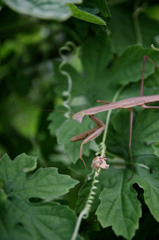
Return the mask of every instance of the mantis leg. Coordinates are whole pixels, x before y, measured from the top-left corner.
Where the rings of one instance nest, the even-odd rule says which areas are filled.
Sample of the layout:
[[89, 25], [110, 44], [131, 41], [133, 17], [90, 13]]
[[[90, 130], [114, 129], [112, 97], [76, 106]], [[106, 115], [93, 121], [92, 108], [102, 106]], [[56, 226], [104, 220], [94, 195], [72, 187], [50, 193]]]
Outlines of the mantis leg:
[[86, 131], [71, 138], [71, 142], [79, 141], [84, 139], [96, 131], [98, 128], [93, 128], [91, 129]]
[[148, 106], [144, 104], [139, 107], [150, 109], [159, 109], [159, 106]]
[[109, 101], [100, 100], [95, 101], [98, 103], [106, 104], [113, 103]]
[[144, 79], [145, 65], [146, 58], [157, 68], [159, 68], [159, 66], [151, 60], [148, 56], [144, 56], [143, 59], [143, 64], [142, 73], [141, 86], [140, 96], [143, 96], [143, 91], [144, 83]]
[[71, 141], [78, 141], [84, 139], [81, 144], [80, 151], [80, 158], [83, 162], [86, 169], [86, 165], [82, 156], [83, 150], [83, 145], [93, 140], [99, 136], [105, 128], [105, 125], [100, 119], [93, 115], [90, 115], [91, 120], [95, 122], [97, 126], [97, 128], [94, 128], [87, 131], [76, 136], [72, 138], [71, 137]]
[[129, 140], [129, 150], [131, 162], [132, 174], [128, 180], [129, 182], [131, 180], [134, 174], [134, 167], [133, 163], [132, 150], [131, 148], [132, 144], [132, 134], [133, 120], [133, 112], [132, 108], [129, 108], [130, 112], [130, 125]]

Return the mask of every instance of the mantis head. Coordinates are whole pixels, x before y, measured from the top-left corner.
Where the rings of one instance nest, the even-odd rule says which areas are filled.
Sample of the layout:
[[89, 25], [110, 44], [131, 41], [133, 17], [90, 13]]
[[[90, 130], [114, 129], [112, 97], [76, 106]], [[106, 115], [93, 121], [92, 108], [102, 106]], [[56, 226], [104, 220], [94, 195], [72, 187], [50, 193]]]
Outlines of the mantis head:
[[85, 112], [79, 112], [75, 114], [72, 116], [73, 119], [80, 123], [82, 123], [82, 120], [85, 114], [83, 113]]

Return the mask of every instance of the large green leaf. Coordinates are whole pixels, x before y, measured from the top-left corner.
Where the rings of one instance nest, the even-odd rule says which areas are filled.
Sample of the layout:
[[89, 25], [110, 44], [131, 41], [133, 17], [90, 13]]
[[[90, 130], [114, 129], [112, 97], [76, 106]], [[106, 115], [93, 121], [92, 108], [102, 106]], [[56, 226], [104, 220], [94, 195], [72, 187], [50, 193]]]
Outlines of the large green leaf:
[[62, 0], [58, 1], [54, 0], [48, 0], [44, 1], [40, 0], [4, 0], [4, 1], [6, 4], [7, 5], [14, 10], [24, 14], [32, 15], [31, 16], [40, 18], [45, 19], [51, 19], [58, 20], [62, 21], [68, 19], [72, 14], [70, 8], [66, 5], [69, 3], [80, 3], [83, 1], [79, 0]]
[[[135, 165], [135, 174], [132, 180], [128, 182], [129, 177], [131, 176], [131, 172], [126, 169], [126, 166], [122, 168], [110, 166], [108, 173], [103, 171], [100, 177], [100, 180], [103, 185], [104, 189], [100, 196], [101, 203], [98, 208], [96, 212], [98, 219], [103, 227], [113, 226], [112, 227], [114, 231], [117, 236], [122, 236], [126, 239], [131, 239], [135, 235], [135, 231], [139, 228], [139, 220], [141, 216], [141, 203], [137, 198], [137, 194], [133, 188], [133, 183], [137, 183], [144, 191], [144, 198], [145, 202], [149, 208], [151, 213], [158, 222], [159, 220], [159, 212], [157, 203], [159, 198], [158, 184], [158, 180], [159, 166], [157, 171], [151, 174], [143, 163]], [[149, 157], [149, 161], [151, 161], [151, 165], [158, 165], [155, 163], [158, 159], [153, 157]], [[145, 159], [144, 158], [140, 158], [140, 161]]]
[[[73, 212], [68, 207], [62, 206], [56, 203], [45, 203], [63, 195], [69, 191], [69, 189], [76, 185], [77, 181], [72, 179], [68, 176], [64, 175], [58, 173], [56, 168], [51, 168], [38, 169], [34, 174], [28, 175], [28, 173], [36, 169], [36, 158], [22, 154], [12, 161], [6, 154], [0, 159], [0, 178], [1, 182], [0, 207], [1, 211], [0, 226], [0, 231], [1, 239], [53, 239], [70, 239], [75, 223], [75, 217]], [[41, 204], [36, 202], [38, 202], [44, 200]]]
[[103, 182], [109, 183], [109, 186], [105, 186], [100, 196], [101, 203], [98, 208], [96, 213], [101, 224], [104, 228], [112, 225], [112, 228], [115, 232], [117, 236], [122, 235], [126, 239], [130, 239], [134, 236], [135, 232], [139, 225], [139, 219], [141, 216], [141, 205], [137, 198], [137, 194], [132, 187], [132, 182], [128, 182], [128, 178], [130, 177], [131, 173], [130, 171], [123, 171], [125, 170], [116, 171], [110, 168], [110, 171], [107, 175], [107, 172], [103, 173]]
[[[128, 182], [129, 177], [132, 175], [128, 168], [130, 160], [128, 144], [129, 138], [129, 112], [123, 109], [112, 119], [112, 125], [110, 128], [108, 133], [107, 144], [108, 151], [116, 156], [110, 163], [109, 171], [105, 172], [103, 171], [100, 177], [100, 180], [104, 188], [104, 189], [100, 196], [101, 203], [97, 211], [97, 216], [103, 227], [111, 226], [117, 235], [121, 235], [127, 239], [132, 239], [138, 226], [139, 220], [141, 216], [141, 208], [139, 200], [137, 198], [137, 194], [133, 188], [133, 183], [137, 183], [144, 191], [144, 198], [145, 202], [149, 208], [151, 213], [157, 221], [159, 221], [158, 206], [157, 202], [159, 198], [158, 181], [159, 166], [157, 157], [154, 154], [151, 145], [154, 141], [158, 141], [159, 137], [159, 125], [158, 121], [159, 117], [159, 111], [147, 109], [135, 114], [135, 120], [133, 128], [132, 147], [132, 151], [135, 169], [135, 173], [133, 179]], [[123, 163], [119, 161], [119, 157], [123, 159]], [[112, 161], [116, 161], [119, 163], [116, 163]]]
[[36, 158], [30, 157], [24, 154], [19, 156], [12, 162], [6, 154], [0, 161], [0, 176], [4, 183], [4, 187], [6, 192], [8, 196], [17, 197], [22, 199], [27, 200], [32, 197], [37, 197], [42, 199], [49, 200], [56, 198], [67, 193], [70, 188], [74, 186], [78, 182], [68, 177], [70, 176], [62, 175], [58, 174], [57, 169], [51, 167], [38, 169], [33, 175], [28, 178], [25, 172], [36, 169]]
[[37, 239], [41, 240], [45, 239], [49, 240], [53, 239], [58, 240], [67, 239], [65, 240], [70, 240], [75, 224], [76, 218], [72, 210], [65, 206], [55, 203], [33, 204], [32, 205], [17, 199], [16, 201], [11, 199], [5, 201], [5, 204], [0, 204], [1, 213], [0, 222], [0, 230], [1, 240], [8, 240], [10, 239], [15, 240], [20, 239], [29, 240], [33, 240]]

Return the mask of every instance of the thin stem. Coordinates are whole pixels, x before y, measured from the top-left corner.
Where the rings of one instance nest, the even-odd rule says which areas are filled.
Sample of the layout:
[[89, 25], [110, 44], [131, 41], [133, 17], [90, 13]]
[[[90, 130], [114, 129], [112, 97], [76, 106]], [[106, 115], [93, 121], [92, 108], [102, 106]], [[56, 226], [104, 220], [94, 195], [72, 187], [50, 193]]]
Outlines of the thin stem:
[[[76, 240], [79, 230], [82, 220], [88, 218], [91, 207], [92, 207], [93, 201], [95, 197], [96, 193], [95, 191], [97, 188], [96, 184], [100, 181], [96, 178], [98, 178], [101, 171], [101, 168], [99, 168], [94, 174], [92, 184], [89, 195], [88, 196], [86, 203], [83, 209], [78, 217], [76, 225], [72, 236], [71, 240]], [[112, 110], [109, 110], [106, 119], [106, 127], [104, 131], [103, 139], [101, 145], [101, 155], [105, 155], [106, 148], [105, 146], [105, 142], [107, 134], [108, 128], [109, 123]], [[123, 89], [126, 86], [124, 85], [117, 91], [113, 99], [113, 101], [114, 103], [117, 99], [120, 93]]]
[[134, 25], [136, 36], [136, 40], [137, 44], [143, 45], [142, 44], [142, 38], [139, 22], [138, 15], [136, 14], [135, 13], [133, 18], [134, 20]]
[[142, 44], [142, 35], [140, 27], [139, 19], [139, 15], [143, 12], [146, 6], [146, 3], [143, 3], [142, 6], [138, 6], [138, 1], [136, 1], [135, 4], [135, 10], [133, 14], [134, 25], [136, 36], [136, 40], [137, 44], [143, 45]]

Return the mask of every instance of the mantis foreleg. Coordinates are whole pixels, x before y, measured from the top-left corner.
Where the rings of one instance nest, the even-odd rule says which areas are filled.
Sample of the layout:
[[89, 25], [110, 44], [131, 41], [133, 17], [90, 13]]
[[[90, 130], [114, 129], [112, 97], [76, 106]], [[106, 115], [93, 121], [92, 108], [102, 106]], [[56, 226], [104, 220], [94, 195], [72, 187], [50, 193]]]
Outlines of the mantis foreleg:
[[143, 96], [143, 91], [144, 83], [144, 79], [145, 65], [146, 58], [157, 68], [159, 68], [159, 67], [154, 61], [153, 63], [153, 59], [152, 61], [148, 56], [144, 56], [143, 59], [142, 75], [141, 83], [141, 87], [140, 96]]
[[84, 132], [76, 136], [75, 136], [72, 138], [71, 139], [72, 142], [77, 141], [83, 140], [81, 144], [80, 151], [80, 158], [83, 162], [86, 169], [86, 165], [82, 156], [83, 152], [83, 145], [93, 140], [99, 136], [105, 128], [105, 124], [97, 117], [93, 115], [90, 115], [91, 120], [95, 122], [97, 126], [98, 127], [85, 131], [87, 132]]
[[159, 106], [148, 106], [144, 104], [139, 107], [150, 109], [159, 109]]

